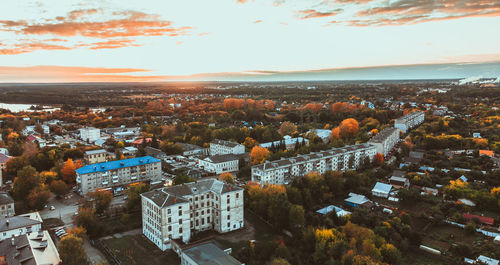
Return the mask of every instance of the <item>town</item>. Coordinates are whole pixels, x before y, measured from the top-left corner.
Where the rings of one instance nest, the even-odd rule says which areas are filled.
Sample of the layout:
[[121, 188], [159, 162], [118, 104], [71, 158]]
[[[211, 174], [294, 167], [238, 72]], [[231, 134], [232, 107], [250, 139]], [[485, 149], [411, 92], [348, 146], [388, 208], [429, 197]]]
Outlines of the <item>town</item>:
[[422, 82], [340, 82], [254, 83], [124, 84], [107, 86], [75, 84], [53, 88], [48, 85], [27, 85], [22, 92], [4, 85], [0, 90], [0, 154], [0, 228], [0, 264], [270, 264], [499, 264], [500, 254], [500, 87], [495, 83], [461, 83], [456, 80], [433, 80]]

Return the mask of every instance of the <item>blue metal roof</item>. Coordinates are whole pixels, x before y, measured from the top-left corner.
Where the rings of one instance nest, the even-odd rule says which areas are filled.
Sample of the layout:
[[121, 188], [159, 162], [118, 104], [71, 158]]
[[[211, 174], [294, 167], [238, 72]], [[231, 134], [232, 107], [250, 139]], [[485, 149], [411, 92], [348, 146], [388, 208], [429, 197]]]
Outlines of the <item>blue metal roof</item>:
[[94, 164], [85, 166], [78, 169], [76, 171], [77, 174], [86, 174], [98, 172], [103, 172], [116, 169], [122, 168], [142, 165], [149, 164], [162, 161], [150, 156], [143, 156], [145, 157], [140, 157], [128, 159], [113, 161]]

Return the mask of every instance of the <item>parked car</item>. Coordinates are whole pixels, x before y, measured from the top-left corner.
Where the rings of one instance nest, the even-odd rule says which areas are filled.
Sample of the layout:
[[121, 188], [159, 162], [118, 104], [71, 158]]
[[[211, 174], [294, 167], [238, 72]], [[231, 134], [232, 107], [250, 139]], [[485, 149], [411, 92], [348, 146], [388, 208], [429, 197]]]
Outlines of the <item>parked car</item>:
[[55, 207], [54, 206], [50, 206], [50, 210], [55, 210]]

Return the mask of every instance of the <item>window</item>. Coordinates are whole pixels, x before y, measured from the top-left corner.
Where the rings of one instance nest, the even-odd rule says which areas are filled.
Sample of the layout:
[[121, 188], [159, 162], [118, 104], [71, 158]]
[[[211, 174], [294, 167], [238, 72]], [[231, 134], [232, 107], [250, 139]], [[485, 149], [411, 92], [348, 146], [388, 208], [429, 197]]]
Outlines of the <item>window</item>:
[[227, 220], [230, 220], [230, 215], [228, 215], [227, 218]]
[[179, 219], [179, 223], [181, 226], [182, 222], [182, 219]]
[[230, 228], [230, 222], [228, 222], [227, 225], [228, 228]]
[[204, 198], [203, 194], [201, 197], [201, 200], [205, 199]]
[[201, 219], [201, 224], [204, 225], [205, 224], [205, 220], [203, 219]]
[[227, 206], [227, 211], [230, 211], [230, 206]]
[[199, 220], [196, 220], [196, 226], [199, 226]]
[[179, 228], [179, 232], [181, 235], [182, 231], [182, 227]]
[[207, 214], [211, 213], [210, 212], [210, 209], [207, 209]]
[[200, 213], [196, 212], [196, 216], [200, 215], [198, 214]]
[[171, 209], [169, 209], [171, 208], [167, 209], [167, 214], [171, 214]]
[[182, 215], [182, 211], [180, 209], [178, 215], [181, 216]]
[[170, 226], [168, 226], [168, 231], [171, 232], [172, 231], [172, 227]]
[[239, 196], [239, 193], [236, 193], [236, 197], [238, 200]]
[[171, 217], [168, 217], [168, 223], [171, 223]]

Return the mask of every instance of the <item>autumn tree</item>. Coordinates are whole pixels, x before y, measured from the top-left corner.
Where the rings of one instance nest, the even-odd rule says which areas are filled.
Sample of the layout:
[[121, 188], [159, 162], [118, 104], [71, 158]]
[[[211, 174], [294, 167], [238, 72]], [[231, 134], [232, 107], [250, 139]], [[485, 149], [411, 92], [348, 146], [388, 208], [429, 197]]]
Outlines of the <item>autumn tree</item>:
[[249, 149], [253, 148], [254, 146], [258, 144], [258, 142], [252, 138], [250, 137], [246, 137], [244, 142], [243, 143], [244, 146]]
[[307, 104], [306, 104], [304, 108], [310, 110], [314, 112], [318, 112], [322, 109], [323, 105], [322, 103], [309, 103]]
[[64, 180], [68, 183], [73, 183], [75, 182], [76, 172], [76, 168], [74, 163], [72, 159], [70, 157], [65, 163], [61, 170], [62, 175]]
[[270, 153], [270, 152], [268, 149], [257, 145], [253, 147], [250, 153], [250, 157], [252, 161], [252, 164], [257, 165], [255, 164], [260, 164], [265, 162], [267, 157]]
[[278, 131], [282, 136], [289, 135], [290, 135], [297, 130], [297, 125], [294, 124], [288, 121], [286, 121], [282, 123], [279, 130]]
[[268, 261], [267, 265], [290, 265], [290, 264], [286, 259], [280, 258], [276, 258], [272, 259], [269, 263]]
[[295, 230], [300, 232], [300, 228], [305, 225], [305, 219], [304, 208], [300, 205], [295, 205], [295, 204], [290, 207], [289, 215], [289, 219], [290, 225], [289, 223], [290, 228]]
[[71, 187], [66, 184], [63, 180], [53, 180], [50, 184], [50, 191], [51, 191], [58, 197], [60, 197], [66, 194], [70, 191]]
[[43, 185], [35, 188], [29, 193], [28, 198], [27, 197], [29, 207], [32, 209], [40, 210], [44, 208], [44, 207], [47, 203], [51, 195], [49, 190], [47, 186]]
[[340, 129], [340, 135], [343, 137], [351, 137], [357, 134], [357, 133], [359, 129], [359, 124], [356, 120], [352, 118], [349, 118], [342, 121], [339, 127]]
[[374, 161], [378, 166], [379, 164], [379, 166], [383, 164], [384, 160], [384, 157], [382, 153], [377, 153], [374, 157]]
[[83, 239], [73, 234], [69, 234], [62, 238], [57, 247], [61, 260], [62, 260], [61, 265], [85, 265], [89, 264], [83, 245]]
[[103, 190], [96, 190], [98, 191], [88, 193], [88, 196], [92, 201], [93, 206], [96, 211], [97, 214], [101, 214], [105, 212], [109, 207], [113, 199], [113, 195], [111, 192]]
[[331, 140], [339, 139], [341, 137], [340, 134], [340, 128], [338, 127], [336, 127], [331, 131], [330, 136]]
[[75, 218], [75, 223], [77, 226], [81, 226], [85, 228], [90, 236], [94, 236], [98, 235], [101, 231], [102, 227], [99, 222], [95, 214], [96, 214], [96, 210], [89, 207], [80, 207], [78, 210], [78, 214]]
[[220, 180], [225, 182], [229, 184], [234, 184], [235, 179], [233, 175], [232, 174], [228, 172], [223, 172], [225, 173], [220, 174], [219, 179]]

